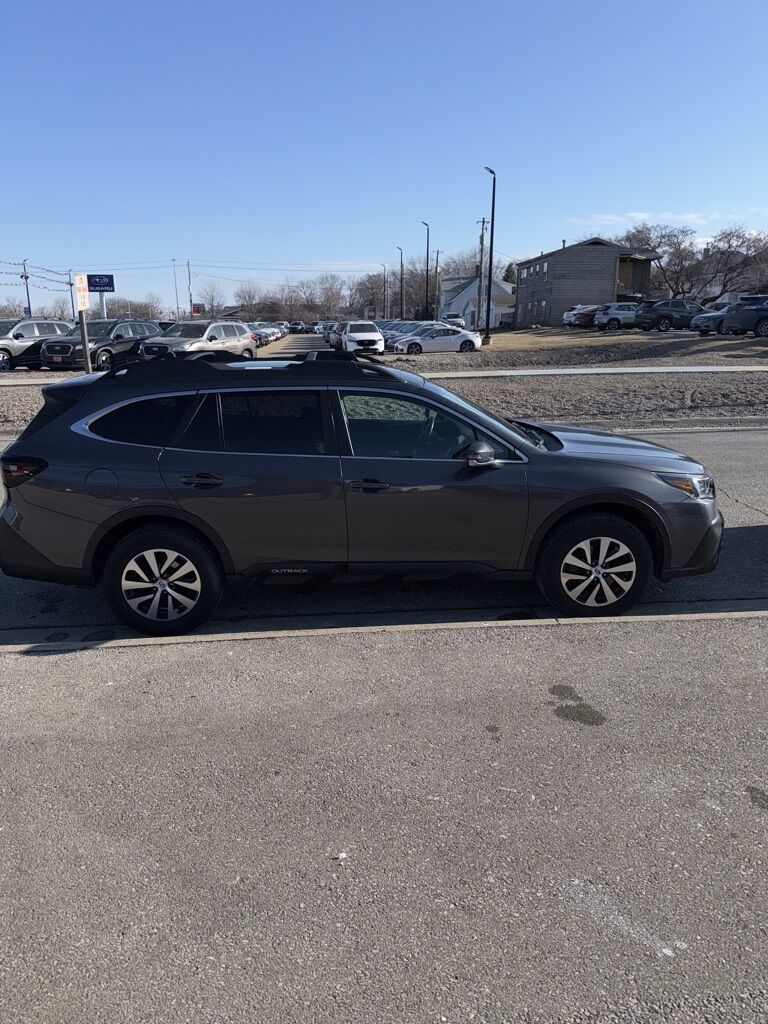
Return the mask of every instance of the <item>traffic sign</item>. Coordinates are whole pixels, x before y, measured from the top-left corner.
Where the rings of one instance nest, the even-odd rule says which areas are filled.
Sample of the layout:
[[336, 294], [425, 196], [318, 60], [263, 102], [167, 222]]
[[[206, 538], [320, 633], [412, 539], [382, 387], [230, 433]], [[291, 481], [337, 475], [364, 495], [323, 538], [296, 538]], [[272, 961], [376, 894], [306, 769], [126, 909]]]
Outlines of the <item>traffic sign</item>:
[[76, 274], [74, 277], [74, 282], [76, 298], [76, 306], [78, 311], [84, 311], [90, 308], [89, 290], [88, 281], [88, 275], [84, 274]]
[[23, 309], [23, 315], [29, 317], [27, 316], [31, 316], [31, 310], [29, 306], [25, 306]]
[[91, 292], [115, 292], [114, 281], [114, 275], [108, 274], [87, 274], [88, 284], [88, 290]]

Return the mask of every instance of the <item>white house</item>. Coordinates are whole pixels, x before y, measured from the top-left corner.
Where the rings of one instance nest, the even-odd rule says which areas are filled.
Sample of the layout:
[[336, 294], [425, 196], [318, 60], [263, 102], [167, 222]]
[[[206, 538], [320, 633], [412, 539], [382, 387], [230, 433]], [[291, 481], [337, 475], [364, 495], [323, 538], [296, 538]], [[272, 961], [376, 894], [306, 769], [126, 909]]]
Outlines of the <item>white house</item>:
[[[479, 325], [484, 325], [487, 296], [487, 281], [483, 281], [479, 317], [477, 312], [478, 294], [478, 276], [472, 277], [441, 277], [439, 290], [437, 320], [450, 313], [464, 316], [467, 329], [477, 329]], [[512, 312], [515, 305], [515, 286], [494, 277], [491, 295], [490, 327], [496, 327], [503, 314]]]

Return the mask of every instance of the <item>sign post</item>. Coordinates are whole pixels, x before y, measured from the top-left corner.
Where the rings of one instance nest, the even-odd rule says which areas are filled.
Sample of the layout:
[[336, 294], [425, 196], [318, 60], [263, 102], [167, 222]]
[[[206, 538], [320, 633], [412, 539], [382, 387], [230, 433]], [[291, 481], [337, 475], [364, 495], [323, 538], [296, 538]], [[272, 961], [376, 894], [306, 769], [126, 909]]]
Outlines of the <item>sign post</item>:
[[88, 274], [75, 274], [74, 281], [77, 307], [79, 318], [85, 370], [89, 375], [92, 371], [89, 343], [85, 313], [90, 307]]

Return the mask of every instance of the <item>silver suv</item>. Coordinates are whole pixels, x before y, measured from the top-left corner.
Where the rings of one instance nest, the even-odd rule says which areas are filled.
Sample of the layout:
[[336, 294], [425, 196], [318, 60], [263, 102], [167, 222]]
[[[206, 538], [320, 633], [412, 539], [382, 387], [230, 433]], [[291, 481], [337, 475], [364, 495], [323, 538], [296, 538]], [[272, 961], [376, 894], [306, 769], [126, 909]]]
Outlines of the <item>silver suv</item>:
[[203, 320], [177, 322], [161, 335], [142, 344], [140, 348], [141, 357], [150, 358], [176, 353], [207, 352], [226, 352], [252, 359], [259, 344], [258, 336], [243, 322], [222, 320], [207, 321]]
[[41, 365], [41, 345], [47, 338], [56, 338], [70, 331], [72, 324], [60, 319], [52, 318], [16, 318], [0, 319], [0, 372], [7, 372], [19, 365], [38, 369]]
[[622, 328], [631, 328], [635, 326], [635, 314], [638, 304], [633, 302], [615, 302], [601, 305], [595, 315], [594, 324], [599, 330], [614, 330]]

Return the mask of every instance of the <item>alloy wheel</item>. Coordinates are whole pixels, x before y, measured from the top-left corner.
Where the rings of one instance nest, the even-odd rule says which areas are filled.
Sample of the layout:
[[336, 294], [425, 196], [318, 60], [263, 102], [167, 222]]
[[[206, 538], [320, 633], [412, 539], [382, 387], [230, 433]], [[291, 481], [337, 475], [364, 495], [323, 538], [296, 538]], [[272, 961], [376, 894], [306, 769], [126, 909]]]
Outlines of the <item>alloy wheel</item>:
[[758, 324], [755, 332], [757, 336], [762, 337], [768, 337], [768, 320], [763, 320]]
[[201, 595], [202, 583], [198, 570], [192, 561], [174, 550], [162, 548], [144, 550], [128, 562], [122, 573], [121, 587], [124, 600], [133, 611], [147, 619], [154, 621], [169, 621], [187, 614], [195, 607]]
[[474, 346], [470, 340], [464, 340], [460, 346], [460, 351], [465, 352], [474, 351]]
[[7, 372], [11, 370], [11, 356], [5, 351], [0, 351], [0, 372]]
[[573, 547], [564, 558], [560, 570], [560, 579], [563, 590], [574, 602], [589, 607], [600, 607], [617, 602], [632, 588], [637, 572], [636, 559], [629, 547], [616, 539], [602, 536], [585, 539]]
[[100, 371], [104, 372], [108, 372], [112, 369], [113, 361], [111, 354], [107, 352], [100, 354], [97, 359], [97, 366]]
[[671, 321], [667, 318], [663, 318], [659, 320], [658, 325], [658, 331], [665, 333], [670, 330], [672, 325]]

